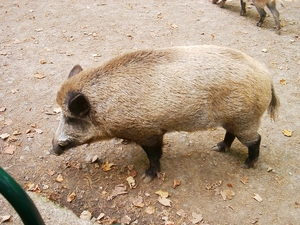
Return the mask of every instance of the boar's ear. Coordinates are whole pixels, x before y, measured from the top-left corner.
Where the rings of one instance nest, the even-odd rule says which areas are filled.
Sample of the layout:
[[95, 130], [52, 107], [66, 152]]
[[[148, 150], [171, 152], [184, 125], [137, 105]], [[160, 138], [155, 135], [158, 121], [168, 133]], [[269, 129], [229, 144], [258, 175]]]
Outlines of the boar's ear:
[[83, 94], [79, 93], [69, 100], [68, 104], [68, 108], [71, 113], [75, 116], [83, 117], [84, 116], [89, 112], [90, 108], [90, 104], [88, 100]]
[[81, 66], [79, 65], [75, 65], [70, 72], [68, 76], [68, 78], [70, 78], [75, 75], [79, 73], [83, 70]]

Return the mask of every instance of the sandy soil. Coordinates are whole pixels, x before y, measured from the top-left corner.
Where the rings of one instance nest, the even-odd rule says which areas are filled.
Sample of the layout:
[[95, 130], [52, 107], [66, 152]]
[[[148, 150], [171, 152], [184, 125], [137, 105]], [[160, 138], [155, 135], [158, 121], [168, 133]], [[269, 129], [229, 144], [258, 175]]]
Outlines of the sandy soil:
[[[254, 7], [248, 4], [246, 16], [241, 18], [239, 1], [227, 1], [223, 10], [207, 0], [165, 1], [103, 1], [74, 0], [70, 1], [33, 1], [17, 0], [0, 2], [0, 67], [0, 135], [10, 134], [9, 138], [0, 141], [0, 165], [16, 179], [23, 187], [44, 196], [61, 205], [71, 209], [78, 215], [88, 209], [96, 219], [102, 212], [105, 216], [97, 222], [101, 224], [110, 224], [114, 221], [128, 224], [196, 224], [233, 224], [298, 224], [300, 219], [300, 196], [299, 149], [300, 123], [299, 119], [300, 57], [300, 1], [283, 1], [285, 7], [277, 6], [281, 16], [282, 31], [280, 36], [275, 33], [273, 16], [269, 16], [261, 28], [257, 27], [258, 15]], [[247, 149], [236, 141], [228, 153], [213, 152], [210, 148], [224, 137], [223, 129], [192, 133], [174, 133], [166, 135], [164, 142], [164, 155], [161, 161], [165, 180], [156, 179], [149, 184], [141, 183], [141, 176], [148, 165], [146, 155], [137, 144], [114, 140], [75, 148], [58, 157], [49, 154], [52, 138], [58, 124], [55, 99], [57, 91], [73, 66], [79, 63], [85, 68], [99, 65], [104, 61], [127, 50], [180, 45], [194, 45], [211, 44], [237, 48], [265, 63], [271, 71], [277, 93], [281, 100], [280, 116], [274, 124], [267, 116], [263, 117], [260, 133], [262, 137], [261, 155], [256, 168], [247, 170], [240, 167], [247, 154]], [[9, 224], [21, 224], [6, 201], [0, 198], [0, 216], [14, 214]], [[154, 193], [160, 190], [169, 193], [170, 207], [162, 205], [158, 200], [159, 196]], [[114, 187], [122, 183], [128, 192], [112, 199]], [[130, 188], [126, 179], [136, 172], [136, 187]], [[101, 169], [101, 162], [114, 163], [112, 169], [106, 172]], [[291, 137], [284, 136], [283, 130], [293, 131]], [[98, 163], [90, 163], [95, 154], [99, 157]], [[174, 180], [182, 182], [176, 188], [172, 188]], [[74, 192], [74, 201], [68, 202], [68, 196]]]

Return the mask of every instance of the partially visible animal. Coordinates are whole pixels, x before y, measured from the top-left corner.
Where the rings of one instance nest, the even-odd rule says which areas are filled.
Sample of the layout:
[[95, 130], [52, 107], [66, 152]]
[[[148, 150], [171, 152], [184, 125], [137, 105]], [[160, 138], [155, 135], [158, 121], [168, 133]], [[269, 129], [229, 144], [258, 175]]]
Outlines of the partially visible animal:
[[[266, 11], [263, 9], [267, 6], [271, 12], [273, 16], [275, 21], [275, 25], [277, 30], [277, 33], [280, 34], [281, 24], [280, 26], [279, 16], [280, 16], [278, 11], [276, 7], [276, 0], [252, 0], [252, 1], [258, 12], [260, 16], [260, 18], [257, 24], [257, 26], [261, 27], [266, 16]], [[248, 0], [240, 0], [241, 8], [240, 15], [244, 16], [246, 12], [246, 1]], [[220, 7], [224, 7], [226, 0], [221, 0], [220, 4], [219, 2]], [[214, 4], [217, 4], [218, 0], [212, 0], [213, 5]]]
[[84, 144], [114, 138], [119, 138], [133, 141], [140, 145], [147, 154], [150, 164], [144, 175], [144, 181], [149, 182], [161, 171], [160, 160], [162, 155], [163, 137], [165, 133], [173, 131], [186, 131], [191, 132], [221, 126], [226, 130], [225, 139], [213, 148], [219, 151], [225, 151], [229, 149], [235, 138], [248, 147], [248, 156], [243, 166], [248, 168], [253, 167], [259, 156], [261, 137], [258, 133], [261, 117], [267, 109], [273, 119], [279, 105], [279, 101], [275, 93], [271, 76], [265, 66], [246, 54], [234, 49], [223, 47], [204, 45], [202, 46], [174, 47], [154, 50], [139, 50], [116, 57], [98, 67], [86, 70], [77, 65], [70, 72], [69, 77], [62, 85], [57, 94], [56, 101], [62, 110], [60, 122], [53, 140], [53, 153], [59, 155], [68, 149]]

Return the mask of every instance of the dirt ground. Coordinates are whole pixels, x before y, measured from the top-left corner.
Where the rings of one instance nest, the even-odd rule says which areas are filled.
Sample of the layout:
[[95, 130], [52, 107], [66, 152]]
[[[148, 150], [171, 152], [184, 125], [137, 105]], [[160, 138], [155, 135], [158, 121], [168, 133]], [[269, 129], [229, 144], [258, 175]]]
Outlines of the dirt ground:
[[[0, 77], [0, 166], [13, 176], [25, 189], [46, 197], [55, 202], [74, 211], [78, 216], [85, 210], [89, 211], [99, 224], [111, 224], [115, 222], [128, 224], [298, 224], [300, 219], [300, 172], [299, 168], [300, 128], [299, 114], [300, 102], [300, 33], [299, 0], [283, 1], [285, 7], [277, 6], [281, 15], [282, 35], [275, 34], [273, 15], [267, 17], [262, 27], [257, 27], [258, 14], [255, 8], [248, 2], [247, 15], [241, 18], [239, 1], [227, 1], [223, 9], [206, 0], [166, 1], [162, 0], [152, 1], [141, 0], [99, 1], [84, 0], [44, 1], [15, 0], [0, 2]], [[161, 161], [164, 180], [155, 179], [149, 184], [141, 183], [141, 177], [148, 165], [146, 155], [138, 145], [115, 139], [110, 141], [75, 148], [58, 157], [49, 154], [53, 135], [58, 125], [57, 105], [55, 101], [56, 93], [72, 67], [79, 63], [85, 68], [99, 65], [106, 60], [127, 50], [183, 45], [196, 45], [209, 44], [227, 46], [239, 49], [266, 64], [272, 73], [276, 91], [281, 101], [280, 115], [276, 122], [272, 122], [268, 116], [264, 116], [260, 130], [262, 138], [261, 155], [255, 168], [247, 170], [240, 167], [247, 155], [247, 149], [236, 140], [228, 153], [213, 152], [210, 148], [223, 138], [224, 133], [222, 129], [191, 133], [175, 132], [166, 135], [164, 141], [164, 154]], [[13, 216], [8, 224], [21, 224], [20, 220], [5, 200], [0, 197], [0, 217], [8, 214]], [[170, 195], [160, 203], [158, 195], [154, 193], [160, 190]], [[110, 171], [102, 171], [103, 162], [114, 163]], [[134, 188], [130, 188], [127, 178], [136, 175]], [[117, 187], [126, 188], [126, 193], [112, 192]], [[90, 163], [95, 154], [100, 158], [96, 163]], [[180, 185], [173, 188], [173, 180], [180, 181]], [[170, 206], [164, 206], [170, 200]]]

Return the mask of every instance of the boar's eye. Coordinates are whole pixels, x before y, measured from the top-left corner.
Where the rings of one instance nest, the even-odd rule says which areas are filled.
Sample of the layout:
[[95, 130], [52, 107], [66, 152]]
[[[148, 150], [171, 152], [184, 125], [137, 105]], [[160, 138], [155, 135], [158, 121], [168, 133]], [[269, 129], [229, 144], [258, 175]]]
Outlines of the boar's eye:
[[86, 97], [82, 94], [77, 94], [69, 101], [68, 106], [70, 112], [75, 116], [83, 117], [84, 116], [89, 112], [90, 108], [90, 104]]

